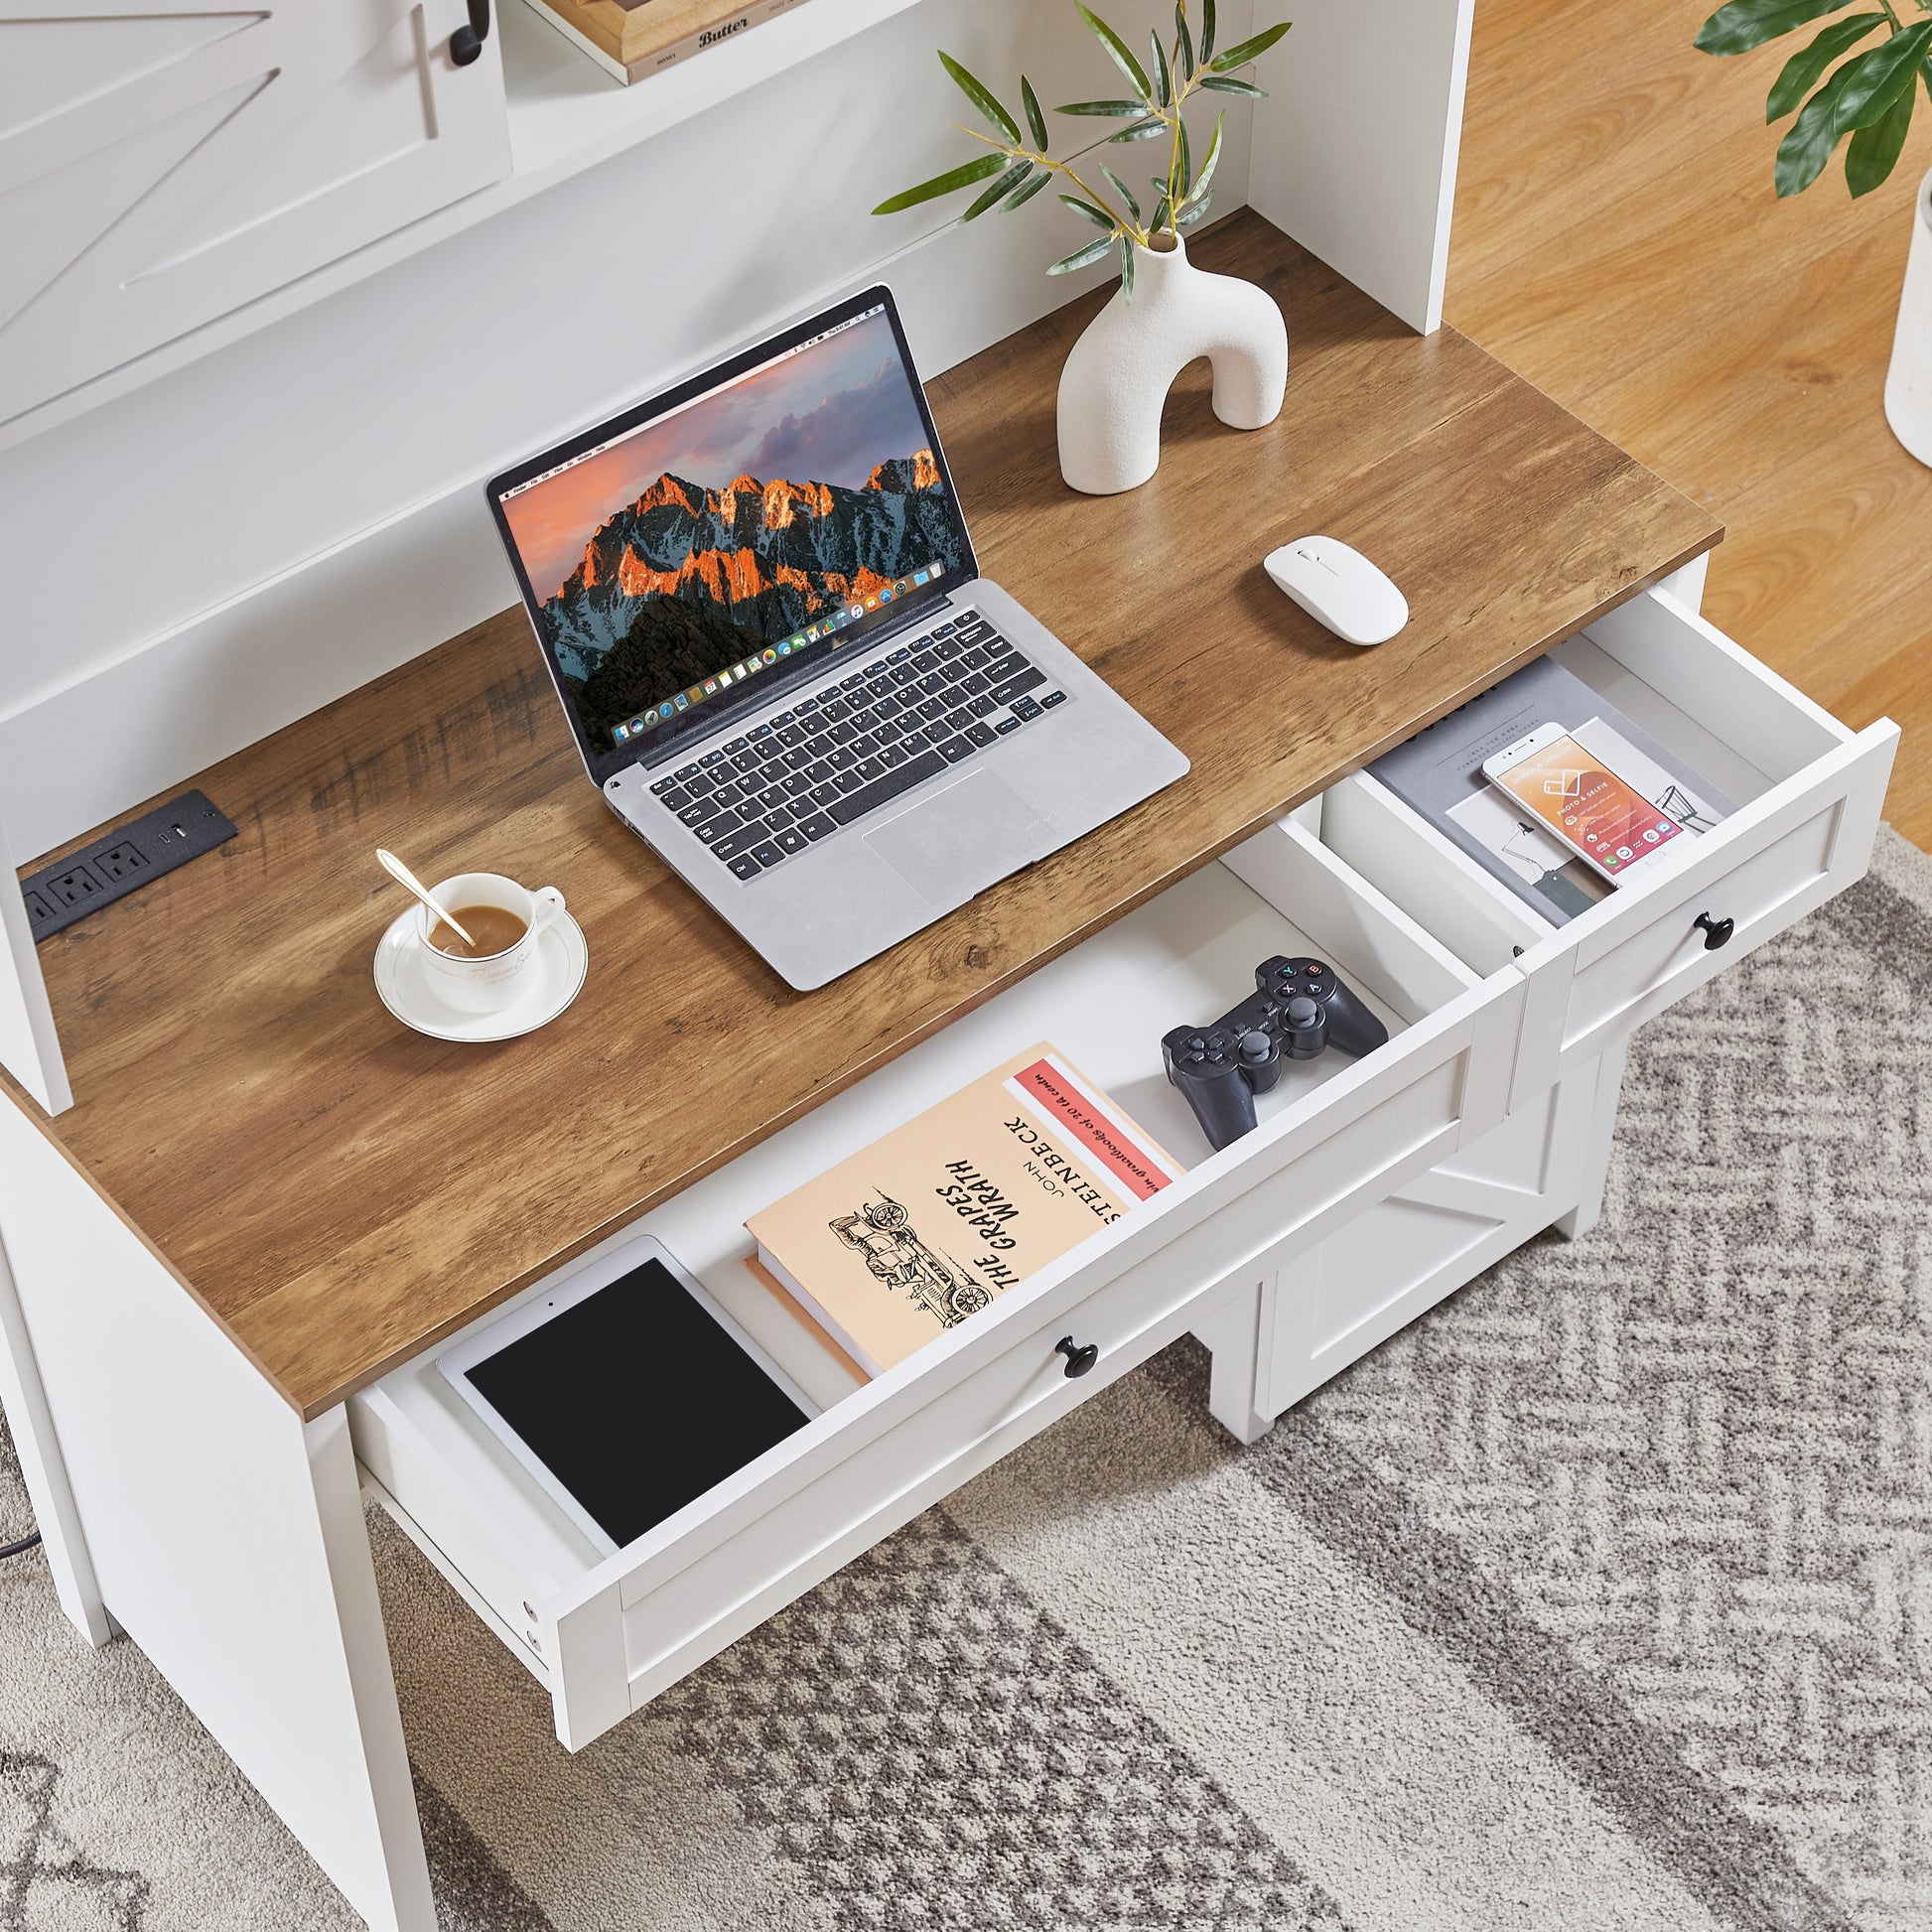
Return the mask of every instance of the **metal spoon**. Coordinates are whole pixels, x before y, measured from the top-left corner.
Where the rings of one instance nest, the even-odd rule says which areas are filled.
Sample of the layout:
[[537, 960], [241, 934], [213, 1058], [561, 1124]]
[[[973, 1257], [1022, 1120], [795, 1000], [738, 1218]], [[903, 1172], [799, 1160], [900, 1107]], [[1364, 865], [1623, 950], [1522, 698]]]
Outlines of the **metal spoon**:
[[376, 848], [376, 857], [383, 867], [468, 944], [474, 947], [476, 943], [473, 937], [399, 859], [386, 849]]

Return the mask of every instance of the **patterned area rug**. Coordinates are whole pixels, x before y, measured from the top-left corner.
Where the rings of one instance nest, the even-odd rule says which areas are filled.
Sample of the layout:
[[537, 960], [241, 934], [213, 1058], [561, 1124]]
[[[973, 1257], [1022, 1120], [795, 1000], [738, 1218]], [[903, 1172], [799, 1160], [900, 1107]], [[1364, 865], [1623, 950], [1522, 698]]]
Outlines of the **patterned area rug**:
[[[444, 1923], [454, 1932], [1232, 1927], [1495, 1932], [1495, 1928], [1932, 1928], [1932, 861], [1885, 833], [1873, 879], [1641, 1033], [1633, 1047], [1606, 1214], [1582, 1243], [1541, 1238], [1312, 1398], [1247, 1450], [1207, 1421], [1200, 1349], [1172, 1348], [575, 1758], [560, 1751], [537, 1688], [390, 1527], [371, 1523]], [[0, 1568], [0, 1906], [2, 1932], [329, 1932], [353, 1923], [340, 1901], [128, 1643], [91, 1655], [62, 1623], [38, 1556]], [[0, 1537], [26, 1521], [17, 1472], [0, 1452]]]

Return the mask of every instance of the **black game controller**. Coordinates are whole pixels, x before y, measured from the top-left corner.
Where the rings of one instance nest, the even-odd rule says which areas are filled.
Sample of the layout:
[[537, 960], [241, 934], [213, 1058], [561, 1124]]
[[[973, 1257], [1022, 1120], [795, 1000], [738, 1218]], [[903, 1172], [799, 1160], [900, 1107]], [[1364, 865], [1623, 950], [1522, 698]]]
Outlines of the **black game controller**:
[[1256, 968], [1256, 993], [1206, 1029], [1177, 1028], [1165, 1035], [1161, 1046], [1169, 1079], [1187, 1098], [1207, 1140], [1218, 1151], [1256, 1126], [1254, 1095], [1276, 1086], [1282, 1059], [1312, 1059], [1330, 1044], [1357, 1058], [1388, 1040], [1387, 1029], [1323, 962], [1276, 956]]

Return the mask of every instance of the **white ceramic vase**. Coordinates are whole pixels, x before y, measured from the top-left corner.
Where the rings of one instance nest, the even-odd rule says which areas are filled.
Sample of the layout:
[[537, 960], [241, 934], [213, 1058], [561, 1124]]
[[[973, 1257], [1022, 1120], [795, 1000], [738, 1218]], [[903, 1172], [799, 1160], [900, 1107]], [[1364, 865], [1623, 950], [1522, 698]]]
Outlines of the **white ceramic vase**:
[[1058, 386], [1057, 429], [1061, 472], [1068, 486], [1089, 494], [1118, 493], [1150, 480], [1159, 466], [1161, 410], [1180, 368], [1204, 353], [1213, 370], [1212, 407], [1219, 421], [1241, 430], [1261, 429], [1279, 415], [1285, 392], [1289, 351], [1286, 325], [1276, 301], [1253, 283], [1196, 269], [1188, 262], [1182, 237], [1163, 235], [1170, 248], [1136, 248], [1135, 286], [1131, 300], [1120, 289], [1073, 345]]
[[1910, 454], [1932, 467], [1932, 175], [1930, 171], [1920, 184], [1915, 203], [1915, 219], [1885, 393], [1885, 410], [1891, 429]]

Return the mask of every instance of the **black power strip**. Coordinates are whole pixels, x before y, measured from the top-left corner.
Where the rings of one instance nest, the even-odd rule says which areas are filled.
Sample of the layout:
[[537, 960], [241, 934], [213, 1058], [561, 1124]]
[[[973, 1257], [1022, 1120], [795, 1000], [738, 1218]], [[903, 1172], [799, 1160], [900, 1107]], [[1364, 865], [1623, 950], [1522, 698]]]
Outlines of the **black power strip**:
[[23, 890], [33, 938], [39, 943], [236, 836], [237, 828], [202, 791], [191, 791], [25, 879]]

